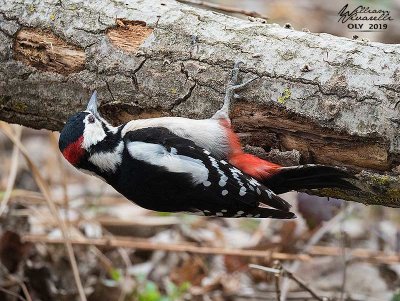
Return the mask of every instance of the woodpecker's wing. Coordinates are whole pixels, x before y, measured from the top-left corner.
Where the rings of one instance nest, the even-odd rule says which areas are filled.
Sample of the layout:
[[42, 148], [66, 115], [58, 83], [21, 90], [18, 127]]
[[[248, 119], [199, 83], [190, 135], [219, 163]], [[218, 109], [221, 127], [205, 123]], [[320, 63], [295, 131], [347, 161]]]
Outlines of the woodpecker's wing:
[[[216, 159], [206, 150], [196, 145], [193, 141], [177, 136], [165, 128], [146, 128], [128, 132], [124, 138], [127, 149], [132, 159], [157, 167], [156, 171], [157, 175], [152, 175], [152, 179], [160, 179], [164, 182], [171, 179], [168, 187], [179, 187], [176, 198], [185, 197], [189, 199], [178, 209], [183, 211], [200, 212], [212, 216], [237, 217], [258, 217], [293, 218], [294, 214], [289, 211], [290, 205], [256, 180], [246, 175], [225, 161]], [[181, 183], [177, 183], [177, 175], [185, 175], [180, 179]]]

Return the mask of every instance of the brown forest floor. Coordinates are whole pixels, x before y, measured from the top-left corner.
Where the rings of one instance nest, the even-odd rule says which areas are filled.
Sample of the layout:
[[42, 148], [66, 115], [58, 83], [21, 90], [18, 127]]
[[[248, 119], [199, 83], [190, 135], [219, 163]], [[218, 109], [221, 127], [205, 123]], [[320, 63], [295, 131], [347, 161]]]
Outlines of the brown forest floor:
[[[330, 297], [334, 300], [397, 300], [396, 289], [400, 287], [400, 210], [349, 203], [294, 193], [285, 194], [285, 198], [293, 204], [299, 216], [296, 220], [286, 221], [254, 219], [233, 219], [209, 218], [179, 214], [166, 214], [147, 211], [127, 201], [100, 180], [76, 171], [65, 162], [58, 151], [56, 134], [45, 131], [22, 130], [22, 143], [30, 159], [38, 168], [30, 167], [17, 149], [20, 127], [2, 124], [0, 129], [12, 135], [17, 144], [13, 144], [5, 135], [0, 134], [0, 300], [80, 300], [75, 277], [70, 262], [71, 256], [76, 257], [79, 280], [89, 300], [129, 300], [152, 301], [185, 300], [277, 300], [277, 295], [287, 296], [287, 300], [324, 300], [323, 297]], [[73, 253], [67, 253], [67, 243], [63, 235], [63, 228], [73, 246]], [[267, 271], [262, 271], [251, 264], [271, 268]], [[11, 194], [7, 197], [7, 187], [11, 188]], [[304, 282], [305, 286], [298, 285], [298, 281]]]

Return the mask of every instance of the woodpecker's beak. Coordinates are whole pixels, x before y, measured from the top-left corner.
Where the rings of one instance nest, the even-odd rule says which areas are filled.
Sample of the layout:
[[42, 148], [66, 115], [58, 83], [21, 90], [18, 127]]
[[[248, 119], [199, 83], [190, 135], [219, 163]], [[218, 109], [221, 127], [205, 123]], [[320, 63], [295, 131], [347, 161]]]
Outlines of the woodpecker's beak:
[[87, 106], [86, 110], [92, 112], [95, 116], [99, 116], [99, 114], [97, 110], [98, 105], [97, 98], [97, 91], [95, 90], [92, 95]]

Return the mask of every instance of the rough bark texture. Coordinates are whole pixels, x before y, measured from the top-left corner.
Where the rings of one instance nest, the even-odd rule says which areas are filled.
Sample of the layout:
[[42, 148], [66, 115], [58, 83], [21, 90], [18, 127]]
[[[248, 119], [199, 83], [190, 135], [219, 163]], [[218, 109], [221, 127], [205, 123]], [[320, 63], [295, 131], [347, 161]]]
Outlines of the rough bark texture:
[[232, 114], [234, 125], [249, 150], [277, 161], [292, 164], [310, 162], [346, 166], [355, 173], [364, 192], [354, 193], [330, 189], [318, 193], [366, 203], [400, 207], [400, 179], [398, 175], [400, 160], [400, 117], [399, 112], [400, 46], [349, 40], [325, 34], [302, 32], [256, 21], [243, 20], [183, 5], [170, 0], [96, 0], [92, 1], [62, 0], [30, 1], [26, 0], [0, 0], [0, 119], [32, 127], [59, 130], [68, 116], [84, 107], [92, 90], [97, 89], [102, 102], [101, 111], [115, 123], [135, 118], [175, 115], [202, 118], [211, 116], [222, 104], [225, 85], [234, 62], [239, 59], [244, 62], [242, 69], [243, 79], [260, 77], [241, 93], [243, 99], [234, 103]]

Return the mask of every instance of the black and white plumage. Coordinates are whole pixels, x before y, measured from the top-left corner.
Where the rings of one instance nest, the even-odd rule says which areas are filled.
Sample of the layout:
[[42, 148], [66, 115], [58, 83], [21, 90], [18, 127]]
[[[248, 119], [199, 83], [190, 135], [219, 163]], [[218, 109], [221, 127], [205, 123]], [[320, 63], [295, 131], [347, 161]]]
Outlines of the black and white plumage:
[[[143, 207], [154, 210], [178, 212], [179, 211], [196, 212], [211, 216], [238, 217], [266, 217], [289, 218], [295, 216], [288, 211], [290, 207], [288, 203], [254, 179], [246, 175], [225, 161], [217, 159], [206, 150], [199, 147], [191, 141], [177, 136], [164, 128], [146, 128], [127, 133], [123, 139], [126, 147], [122, 161], [127, 164], [121, 171], [120, 177], [114, 185], [117, 190]], [[276, 208], [277, 210], [259, 207], [262, 204]]]
[[130, 200], [145, 208], [156, 211], [175, 212], [188, 212], [202, 214], [209, 216], [232, 217], [256, 217], [293, 218], [294, 214], [289, 211], [290, 205], [266, 187], [253, 178], [246, 175], [226, 161], [216, 158], [207, 150], [199, 146], [192, 141], [178, 136], [166, 128], [160, 127], [148, 127], [128, 131], [125, 124], [119, 127], [113, 127], [97, 113], [94, 96], [86, 111], [77, 113], [69, 119], [60, 136], [59, 147], [66, 159], [79, 169], [98, 175], [122, 194]]
[[233, 67], [231, 80], [227, 87], [223, 106], [211, 118], [198, 120], [179, 117], [167, 117], [133, 120], [116, 128], [101, 117], [97, 110], [97, 102], [96, 93], [93, 94], [86, 111], [77, 113], [68, 120], [60, 135], [59, 147], [66, 159], [73, 165], [83, 171], [99, 176], [130, 200], [148, 209], [173, 212], [184, 211], [204, 214], [209, 216], [294, 218], [294, 214], [289, 211], [289, 205], [276, 194], [299, 189], [311, 189], [329, 187], [336, 187], [342, 189], [358, 189], [348, 180], [352, 177], [340, 168], [318, 165], [308, 165], [284, 167], [244, 152], [237, 135], [233, 132], [229, 117], [229, 107], [236, 91], [254, 80], [254, 78], [238, 85], [239, 62]]

